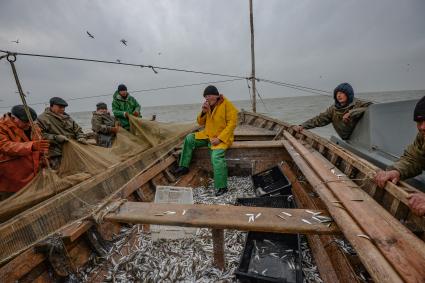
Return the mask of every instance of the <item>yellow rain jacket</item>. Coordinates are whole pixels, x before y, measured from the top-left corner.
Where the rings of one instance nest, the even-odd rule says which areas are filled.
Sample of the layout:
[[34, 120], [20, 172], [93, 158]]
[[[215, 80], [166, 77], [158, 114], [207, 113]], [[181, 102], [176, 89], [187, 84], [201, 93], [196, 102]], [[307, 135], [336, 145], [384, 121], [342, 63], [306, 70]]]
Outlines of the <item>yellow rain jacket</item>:
[[216, 146], [211, 146], [211, 149], [226, 149], [232, 145], [234, 138], [234, 130], [237, 126], [238, 114], [238, 110], [228, 99], [221, 95], [221, 96], [217, 103], [212, 112], [209, 111], [203, 115], [202, 112], [198, 114], [197, 121], [200, 126], [204, 126], [203, 130], [195, 133], [195, 139], [206, 139], [217, 138], [221, 140], [222, 142]]

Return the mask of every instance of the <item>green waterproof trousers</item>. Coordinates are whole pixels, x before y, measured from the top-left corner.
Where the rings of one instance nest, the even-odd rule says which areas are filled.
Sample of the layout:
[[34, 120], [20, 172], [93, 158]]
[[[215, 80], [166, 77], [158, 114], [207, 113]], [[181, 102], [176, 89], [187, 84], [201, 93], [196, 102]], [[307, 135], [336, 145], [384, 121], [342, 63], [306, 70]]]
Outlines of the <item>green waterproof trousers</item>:
[[[227, 175], [228, 177], [227, 165], [225, 157], [225, 149], [217, 149], [211, 150], [210, 148], [211, 161], [213, 169], [214, 175], [214, 186], [216, 189], [225, 188], [227, 187]], [[195, 139], [195, 134], [191, 133], [186, 136], [184, 142], [181, 156], [179, 166], [188, 168], [190, 164], [192, 157], [192, 153], [195, 148], [208, 146], [209, 149], [211, 146], [209, 140], [205, 139]]]

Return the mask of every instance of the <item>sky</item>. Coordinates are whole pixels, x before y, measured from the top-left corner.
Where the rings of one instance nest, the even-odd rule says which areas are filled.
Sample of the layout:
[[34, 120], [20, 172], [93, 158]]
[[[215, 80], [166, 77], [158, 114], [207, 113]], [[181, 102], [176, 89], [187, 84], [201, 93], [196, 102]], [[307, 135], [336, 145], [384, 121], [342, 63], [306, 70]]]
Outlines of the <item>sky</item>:
[[[86, 58], [200, 71], [251, 77], [249, 0], [149, 0], [120, 1], [104, 0], [91, 1], [39, 0], [0, 0], [0, 50], [29, 53]], [[332, 0], [253, 0], [255, 39], [256, 77], [330, 91], [341, 82], [351, 82], [356, 92], [365, 92], [425, 89], [425, 0], [348, 0], [344, 1]], [[147, 106], [201, 103], [203, 89], [211, 82], [218, 87], [219, 91], [232, 100], [245, 100], [250, 98], [246, 80], [218, 82], [232, 78], [162, 70], [156, 74], [149, 68], [30, 57], [19, 55], [15, 64], [28, 102], [40, 113], [51, 96], [60, 96], [69, 102], [69, 112], [94, 110], [96, 103], [100, 101], [110, 104], [118, 84], [124, 83], [143, 107]], [[20, 103], [9, 63], [4, 58], [0, 62], [0, 114], [8, 111], [10, 106]], [[264, 98], [309, 95], [310, 93], [267, 83], [260, 80], [257, 84], [259, 94]], [[138, 92], [136, 91], [188, 84], [200, 84], [189, 87]], [[127, 40], [127, 47], [120, 43], [121, 38]], [[72, 100], [89, 96], [100, 97]], [[90, 32], [95, 38], [90, 38], [85, 31]]]

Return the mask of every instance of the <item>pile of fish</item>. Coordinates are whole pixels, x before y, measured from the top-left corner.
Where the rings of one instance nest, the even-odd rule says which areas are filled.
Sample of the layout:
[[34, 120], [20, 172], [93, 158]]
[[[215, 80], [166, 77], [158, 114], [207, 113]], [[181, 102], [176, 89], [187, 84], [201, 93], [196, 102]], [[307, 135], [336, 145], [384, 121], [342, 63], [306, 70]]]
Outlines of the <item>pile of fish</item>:
[[[234, 272], [238, 266], [245, 242], [246, 233], [233, 230], [225, 230], [225, 253], [226, 265], [224, 271], [213, 267], [213, 246], [210, 229], [198, 229], [194, 237], [175, 240], [163, 240], [153, 241], [149, 232], [144, 230], [139, 224], [131, 227], [123, 227], [120, 234], [115, 238], [114, 245], [106, 259], [101, 260], [93, 255], [93, 264], [80, 271], [79, 276], [88, 282], [106, 263], [109, 268], [101, 281], [113, 282], [236, 282]], [[234, 204], [237, 197], [254, 197], [253, 185], [250, 177], [229, 177], [229, 192], [222, 196], [215, 198], [212, 179], [206, 187], [198, 187], [193, 190], [194, 202], [206, 204]], [[308, 245], [304, 239], [302, 246], [302, 259], [305, 282], [322, 282], [313, 261]], [[128, 255], [120, 255], [120, 250], [127, 245], [129, 238], [136, 239]]]

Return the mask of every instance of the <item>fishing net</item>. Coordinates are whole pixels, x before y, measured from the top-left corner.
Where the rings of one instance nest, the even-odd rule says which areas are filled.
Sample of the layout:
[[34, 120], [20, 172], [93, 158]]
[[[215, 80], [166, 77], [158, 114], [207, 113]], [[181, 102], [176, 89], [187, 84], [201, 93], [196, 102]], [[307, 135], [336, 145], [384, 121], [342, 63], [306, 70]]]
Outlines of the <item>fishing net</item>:
[[15, 195], [0, 203], [0, 233], [0, 264], [9, 258], [68, 224], [85, 218], [99, 210], [105, 202], [118, 195], [119, 189], [135, 176], [146, 169], [181, 142], [186, 134], [196, 129], [194, 124], [163, 123], [130, 117], [131, 133], [121, 128], [111, 148], [105, 148], [92, 145], [84, 145], [72, 140], [64, 145], [61, 164], [58, 170], [44, 169], [28, 184]]

